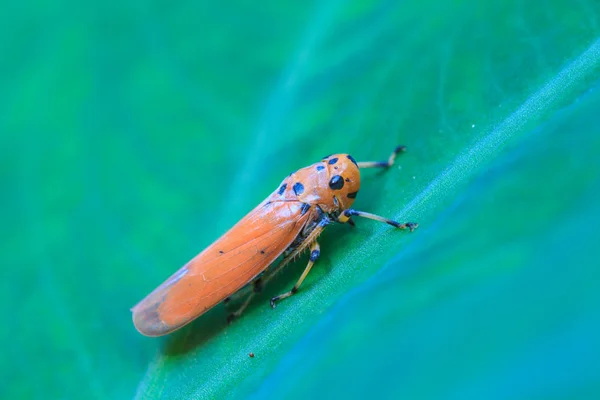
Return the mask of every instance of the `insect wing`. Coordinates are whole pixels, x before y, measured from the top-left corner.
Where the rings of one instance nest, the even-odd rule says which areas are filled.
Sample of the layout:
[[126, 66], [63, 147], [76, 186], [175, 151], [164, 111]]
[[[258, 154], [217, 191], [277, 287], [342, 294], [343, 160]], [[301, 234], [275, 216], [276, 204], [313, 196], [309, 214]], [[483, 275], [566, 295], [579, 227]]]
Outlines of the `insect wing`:
[[171, 332], [187, 324], [241, 288], [263, 271], [290, 245], [313, 215], [304, 209], [302, 203], [295, 201], [264, 201], [215, 242], [191, 260], [139, 303], [132, 308], [134, 325], [143, 334], [149, 336], [160, 336]]

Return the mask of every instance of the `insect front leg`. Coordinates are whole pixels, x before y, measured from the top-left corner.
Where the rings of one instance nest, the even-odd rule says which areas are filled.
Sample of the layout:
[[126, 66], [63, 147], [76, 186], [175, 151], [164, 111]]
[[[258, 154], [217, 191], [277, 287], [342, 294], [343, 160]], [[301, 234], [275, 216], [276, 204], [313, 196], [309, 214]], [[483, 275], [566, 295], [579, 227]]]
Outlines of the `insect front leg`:
[[406, 151], [406, 146], [401, 146], [396, 147], [393, 152], [389, 157], [387, 161], [376, 161], [358, 162], [357, 164], [359, 168], [387, 168], [391, 167], [394, 163], [396, 158], [399, 153]]
[[310, 271], [315, 262], [317, 261], [320, 255], [320, 248], [319, 244], [315, 241], [310, 248], [311, 251], [308, 264], [297, 282], [291, 290], [287, 292], [274, 297], [270, 301], [271, 307], [276, 308], [276, 302], [291, 296], [296, 293], [304, 280]]
[[347, 209], [340, 214], [337, 221], [341, 223], [345, 223], [349, 221], [352, 216], [357, 216], [383, 222], [400, 229], [406, 229], [408, 228], [411, 232], [418, 227], [418, 223], [410, 222], [400, 223], [377, 215], [352, 209]]

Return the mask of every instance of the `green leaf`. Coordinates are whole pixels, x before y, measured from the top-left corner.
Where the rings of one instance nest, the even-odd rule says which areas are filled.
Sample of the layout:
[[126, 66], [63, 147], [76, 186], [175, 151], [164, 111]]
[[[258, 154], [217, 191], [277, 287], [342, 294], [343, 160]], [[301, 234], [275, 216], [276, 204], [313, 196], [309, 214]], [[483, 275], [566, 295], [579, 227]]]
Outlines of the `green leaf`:
[[[515, 1], [468, 2], [464, 1], [347, 2], [328, 0], [311, 3], [158, 3], [53, 4], [35, 1], [13, 5], [2, 13], [0, 127], [3, 232], [0, 250], [3, 316], [0, 398], [207, 398], [455, 398], [597, 398], [600, 394], [600, 321], [599, 227], [600, 221], [600, 143], [598, 113], [600, 105], [600, 4], [589, 0], [534, 3]], [[227, 326], [225, 307], [219, 306], [189, 326], [165, 338], [144, 338], [133, 329], [129, 308], [254, 207], [291, 172], [334, 152], [350, 152], [358, 160], [384, 160], [398, 143], [409, 148], [388, 171], [365, 171], [355, 208], [421, 225], [413, 234], [359, 219], [356, 227], [330, 226], [320, 240], [322, 256], [298, 293], [272, 310], [267, 299], [291, 288], [307, 261], [300, 258], [257, 297], [242, 318]]]

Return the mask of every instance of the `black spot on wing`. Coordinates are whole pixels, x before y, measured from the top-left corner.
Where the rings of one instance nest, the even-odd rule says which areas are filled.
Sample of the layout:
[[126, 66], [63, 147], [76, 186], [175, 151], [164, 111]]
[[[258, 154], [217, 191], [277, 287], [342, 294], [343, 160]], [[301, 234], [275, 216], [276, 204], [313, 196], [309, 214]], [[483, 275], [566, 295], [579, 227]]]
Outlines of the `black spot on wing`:
[[332, 165], [336, 163], [337, 163], [338, 159], [339, 158], [333, 158], [329, 160], [328, 163], [328, 164]]
[[352, 199], [356, 198], [358, 191], [350, 193], [348, 193], [347, 197]]
[[278, 194], [281, 195], [284, 193], [287, 187], [287, 184], [284, 183], [279, 189]]
[[294, 193], [298, 196], [301, 195], [304, 191], [304, 187], [302, 183], [298, 182], [293, 186]]
[[318, 165], [316, 168], [317, 171], [320, 171], [324, 169], [325, 167], [321, 165]]
[[358, 167], [358, 165], [356, 161], [351, 155], [347, 155], [347, 158]]

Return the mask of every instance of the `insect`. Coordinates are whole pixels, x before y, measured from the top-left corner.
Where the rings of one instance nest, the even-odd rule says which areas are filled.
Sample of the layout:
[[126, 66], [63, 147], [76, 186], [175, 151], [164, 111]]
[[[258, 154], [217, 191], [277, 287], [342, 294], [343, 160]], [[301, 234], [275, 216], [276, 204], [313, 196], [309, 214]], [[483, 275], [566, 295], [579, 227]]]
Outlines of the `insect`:
[[[221, 302], [228, 302], [232, 294], [246, 286], [254, 288], [239, 308], [228, 316], [229, 322], [243, 313], [255, 294], [283, 267], [305, 250], [310, 250], [309, 261], [300, 277], [291, 290], [272, 298], [269, 304], [274, 308], [277, 302], [296, 293], [320, 255], [320, 249], [317, 239], [326, 227], [333, 222], [355, 224], [351, 217], [362, 217], [386, 223], [396, 228], [413, 230], [419, 225], [411, 222], [400, 223], [372, 214], [351, 208], [360, 188], [360, 168], [388, 168], [393, 165], [397, 155], [406, 148], [399, 145], [385, 162], [357, 162], [349, 154], [336, 154], [325, 157], [321, 161], [292, 173], [262, 202], [221, 237], [191, 260], [132, 308], [134, 325], [140, 333], [149, 336], [161, 336], [179, 329]], [[264, 272], [281, 254], [284, 258], [268, 275]]]

